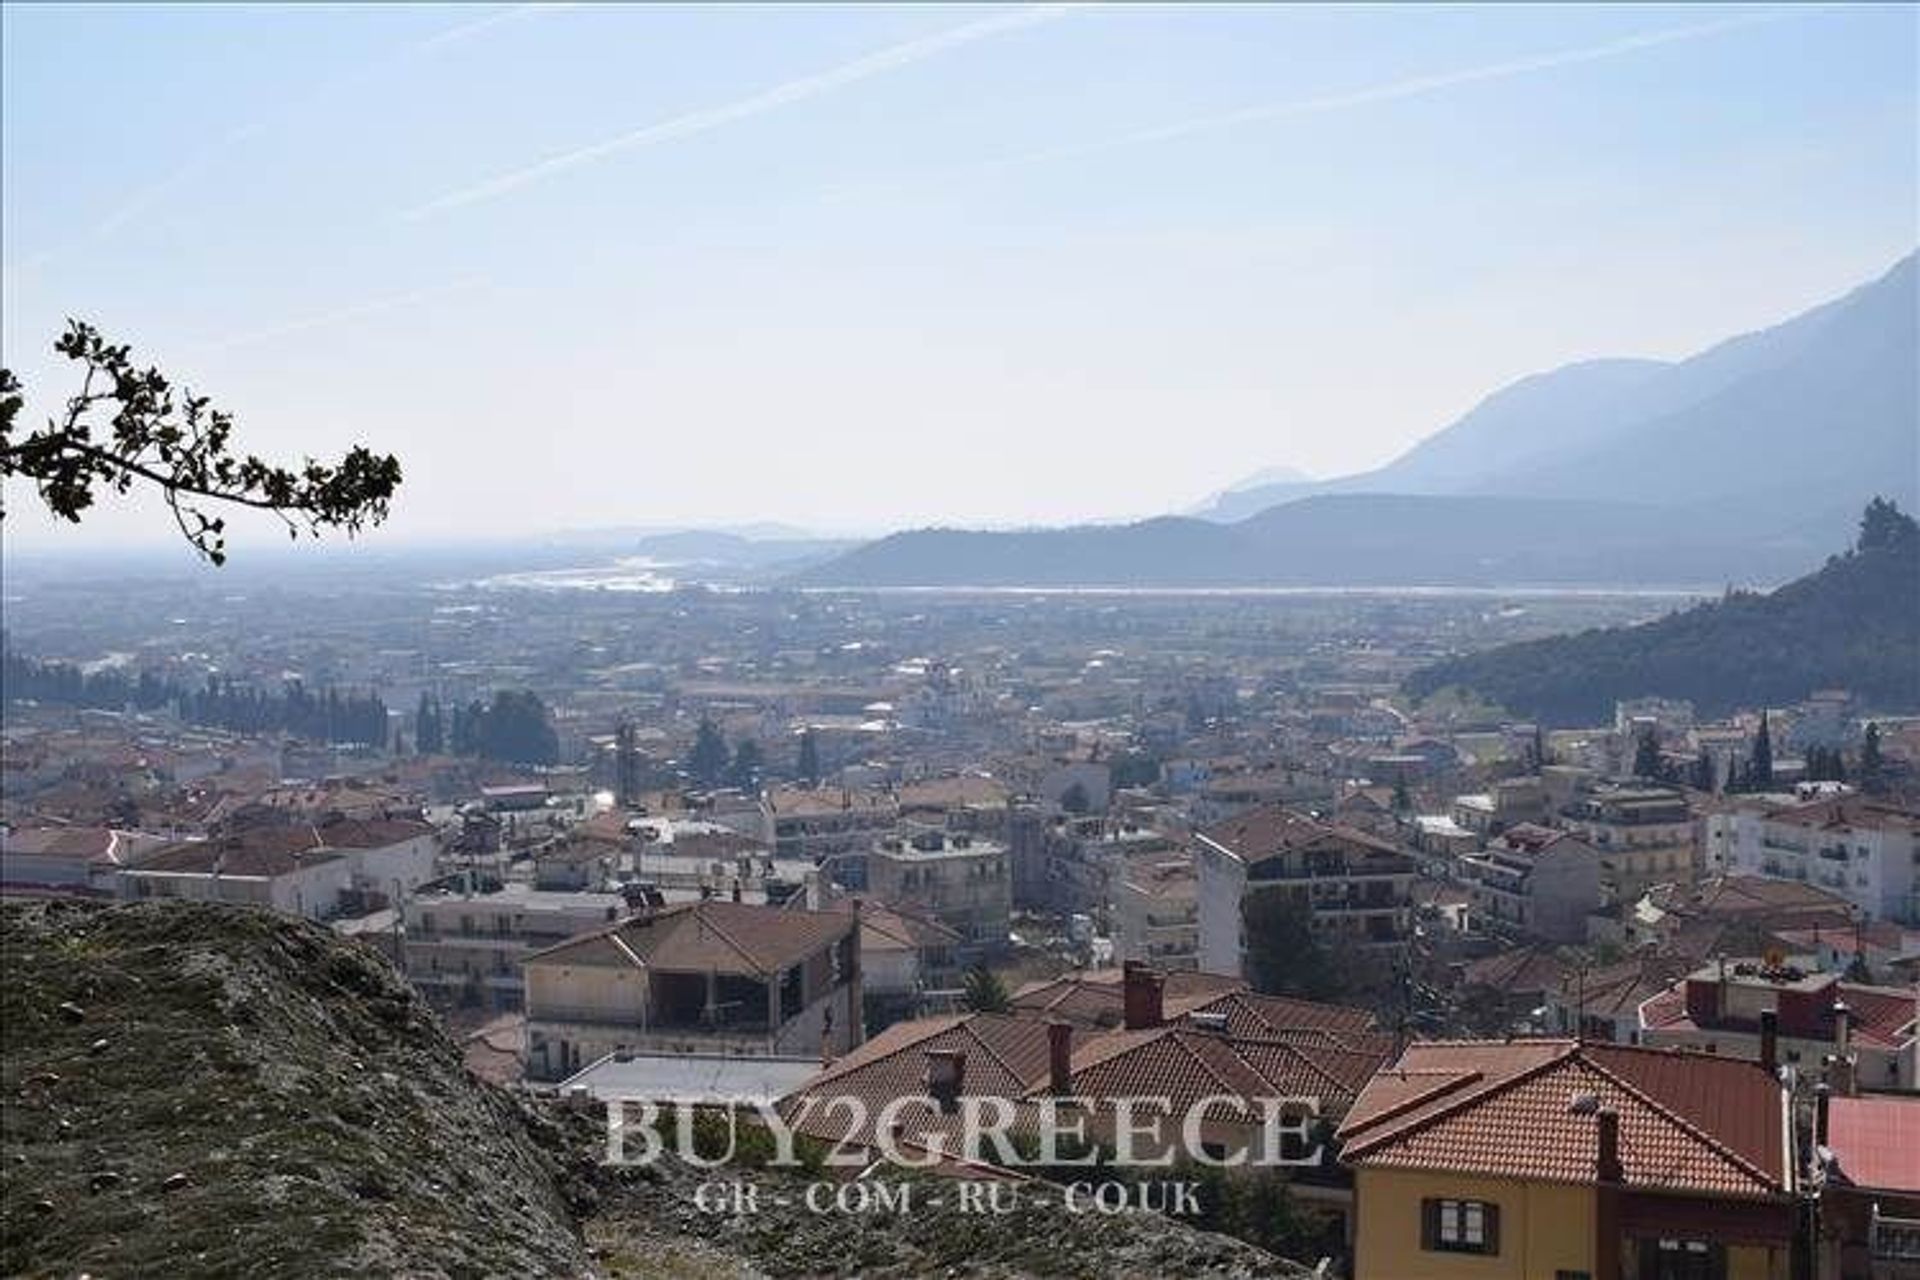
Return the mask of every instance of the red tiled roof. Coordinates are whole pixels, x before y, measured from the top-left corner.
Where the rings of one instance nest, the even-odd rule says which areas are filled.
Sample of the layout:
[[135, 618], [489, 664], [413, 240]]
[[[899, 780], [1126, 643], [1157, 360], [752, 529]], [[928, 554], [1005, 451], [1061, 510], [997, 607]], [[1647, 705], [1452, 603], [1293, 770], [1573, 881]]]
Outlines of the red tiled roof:
[[526, 963], [549, 962], [578, 965], [643, 966], [666, 970], [745, 974], [764, 977], [808, 957], [844, 936], [853, 928], [851, 918], [844, 913], [812, 912], [715, 900], [675, 905], [631, 917], [612, 926], [550, 947], [528, 957]]
[[1530, 995], [1558, 988], [1567, 967], [1553, 949], [1542, 946], [1520, 948], [1486, 957], [1468, 964], [1461, 979], [1466, 986], [1487, 988], [1508, 995]]
[[311, 826], [300, 825], [254, 827], [232, 835], [201, 841], [190, 841], [162, 848], [139, 864], [138, 872], [158, 871], [190, 874], [271, 877], [286, 874], [306, 865], [338, 858], [340, 854], [324, 849], [324, 843]]
[[1867, 1096], [1831, 1098], [1827, 1147], [1834, 1154], [1840, 1177], [1853, 1186], [1920, 1195], [1920, 1097]]
[[1251, 862], [1294, 849], [1313, 847], [1343, 847], [1361, 857], [1383, 854], [1405, 856], [1396, 846], [1354, 828], [1323, 823], [1275, 803], [1244, 812], [1205, 829], [1201, 834], [1211, 842]]
[[7, 832], [0, 844], [6, 852], [21, 856], [64, 859], [79, 862], [117, 862], [117, 835], [110, 828], [95, 826], [62, 826], [18, 829]]
[[[1920, 993], [1910, 988], [1875, 987], [1835, 981], [1828, 989], [1834, 999], [1845, 1003], [1849, 1011], [1851, 1038], [1858, 1044], [1883, 1049], [1896, 1049], [1911, 1043], [1920, 1029], [1915, 1020], [1920, 1016]], [[1686, 998], [1687, 982], [1704, 980], [1696, 976], [1682, 979], [1640, 1005], [1640, 1023], [1646, 1029], [1677, 1031], [1723, 1029], [1744, 1034], [1758, 1034], [1757, 1023], [1741, 1020], [1698, 1022], [1689, 1011]], [[1835, 1018], [1824, 996], [1817, 1023], [1803, 1023], [1784, 1016], [1779, 1029], [1781, 1035], [1804, 1039], [1832, 1039], [1836, 1033]]]
[[[1252, 992], [1243, 978], [1177, 969], [1163, 974], [1163, 1018], [1170, 1022], [1195, 1013], [1226, 1013], [1232, 1035], [1270, 1036], [1305, 1030], [1325, 1030], [1338, 1036], [1369, 1031], [1374, 1018], [1365, 1010]], [[1015, 1011], [1045, 1013], [1086, 1028], [1118, 1026], [1123, 1016], [1123, 973], [1119, 969], [1082, 971], [1025, 985], [1011, 998]]]
[[1596, 1109], [1609, 1107], [1620, 1115], [1620, 1152], [1626, 1186], [1668, 1192], [1754, 1197], [1781, 1196], [1788, 1188], [1784, 1094], [1773, 1078], [1753, 1064], [1715, 1057], [1559, 1040], [1523, 1040], [1508, 1042], [1437, 1042], [1412, 1045], [1396, 1066], [1380, 1072], [1362, 1093], [1341, 1129], [1347, 1163], [1577, 1183], [1595, 1181], [1598, 1150]]

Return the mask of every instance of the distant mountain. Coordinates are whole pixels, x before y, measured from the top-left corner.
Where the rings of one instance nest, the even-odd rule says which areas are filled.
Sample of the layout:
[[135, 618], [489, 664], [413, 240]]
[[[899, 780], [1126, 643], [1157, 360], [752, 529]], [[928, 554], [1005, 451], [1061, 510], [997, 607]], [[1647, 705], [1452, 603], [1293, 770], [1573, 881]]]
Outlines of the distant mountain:
[[1690, 699], [1703, 716], [1800, 700], [1817, 688], [1849, 688], [1878, 711], [1920, 711], [1920, 527], [1910, 518], [1877, 504], [1870, 510], [1855, 549], [1767, 595], [1738, 593], [1637, 627], [1603, 629], [1504, 646], [1424, 668], [1406, 681], [1406, 691], [1420, 698], [1452, 685], [1470, 690], [1516, 714], [1560, 725], [1597, 723], [1609, 718], [1616, 700], [1647, 695]]
[[783, 565], [796, 570], [803, 565], [823, 561], [858, 545], [854, 541], [806, 537], [748, 537], [740, 533], [715, 530], [685, 530], [642, 537], [632, 544], [631, 553], [667, 564], [698, 565], [736, 569], [760, 569]]
[[1806, 570], [1843, 537], [1854, 512], [1876, 492], [1920, 508], [1920, 287], [1911, 255], [1877, 280], [1776, 326], [1729, 340], [1684, 361], [1594, 359], [1530, 377], [1495, 392], [1453, 424], [1377, 471], [1320, 482], [1280, 469], [1253, 475], [1190, 518], [1170, 517], [1124, 524], [1007, 533], [931, 529], [895, 534], [819, 563], [791, 580], [817, 586], [1055, 586], [1708, 584], [1781, 580]]
[[1183, 514], [1223, 522], [1241, 519], [1275, 504], [1318, 491], [1323, 483], [1303, 470], [1291, 466], [1279, 465], [1265, 468], [1242, 478]]
[[1316, 496], [1280, 506], [1230, 526], [1172, 516], [1123, 526], [1004, 532], [929, 529], [895, 534], [849, 552], [788, 580], [795, 585], [856, 587], [1063, 586], [1205, 587], [1296, 585], [1517, 585], [1636, 584], [1695, 585], [1724, 583], [1735, 568], [1759, 564], [1769, 576], [1791, 572], [1793, 557], [1733, 540], [1696, 535], [1679, 514], [1632, 504], [1511, 498], [1357, 494]]
[[1249, 581], [1258, 571], [1252, 548], [1233, 528], [1177, 517], [1163, 517], [1124, 525], [995, 532], [934, 528], [896, 533], [857, 548], [789, 580], [795, 585], [871, 587], [988, 586], [1237, 585]]
[[1198, 515], [1221, 522], [1239, 521], [1264, 506], [1319, 493], [1477, 494], [1636, 501], [1684, 507], [1722, 534], [1783, 534], [1809, 557], [1843, 537], [1847, 522], [1873, 492], [1920, 504], [1920, 292], [1913, 255], [1867, 285], [1773, 327], [1730, 339], [1684, 361], [1594, 360], [1531, 376], [1496, 392], [1455, 422], [1376, 471], [1305, 485], [1290, 481], [1229, 492]]

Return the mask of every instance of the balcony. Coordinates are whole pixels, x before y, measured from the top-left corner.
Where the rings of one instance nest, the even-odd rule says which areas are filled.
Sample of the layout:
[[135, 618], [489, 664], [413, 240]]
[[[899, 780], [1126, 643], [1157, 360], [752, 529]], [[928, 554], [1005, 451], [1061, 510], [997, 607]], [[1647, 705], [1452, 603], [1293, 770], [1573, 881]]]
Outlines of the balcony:
[[1920, 1219], [1894, 1217], [1882, 1215], [1877, 1204], [1873, 1208], [1870, 1226], [1870, 1253], [1875, 1262], [1920, 1262]]

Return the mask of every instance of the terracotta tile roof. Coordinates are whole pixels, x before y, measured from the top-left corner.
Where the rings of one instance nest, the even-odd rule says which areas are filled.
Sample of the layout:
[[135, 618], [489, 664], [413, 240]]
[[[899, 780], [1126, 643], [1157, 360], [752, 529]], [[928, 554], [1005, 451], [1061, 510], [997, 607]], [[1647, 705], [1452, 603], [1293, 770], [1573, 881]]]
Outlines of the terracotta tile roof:
[[159, 850], [139, 864], [137, 872], [159, 871], [190, 874], [271, 877], [287, 874], [303, 867], [342, 856], [324, 848], [324, 842], [310, 825], [298, 825], [253, 827], [231, 835], [200, 841], [183, 842]]
[[1620, 1115], [1620, 1151], [1626, 1186], [1668, 1192], [1744, 1197], [1779, 1197], [1789, 1189], [1784, 1093], [1773, 1078], [1753, 1064], [1701, 1055], [1556, 1040], [1418, 1043], [1368, 1085], [1343, 1125], [1344, 1159], [1351, 1164], [1578, 1183], [1595, 1181], [1598, 1145], [1594, 1108], [1611, 1108]]
[[117, 850], [120, 843], [115, 832], [108, 828], [96, 826], [57, 826], [6, 830], [0, 834], [0, 847], [10, 854], [82, 862], [114, 863], [120, 861]]
[[368, 849], [385, 848], [434, 834], [435, 827], [418, 819], [400, 817], [378, 818], [344, 818], [322, 824], [315, 829], [327, 847], [345, 849]]
[[1586, 1015], [1613, 1018], [1634, 1015], [1646, 1000], [1663, 991], [1691, 967], [1684, 957], [1646, 956], [1588, 972], [1582, 977], [1577, 971], [1569, 970], [1564, 975], [1559, 989], [1562, 999], [1571, 1007], [1576, 1004]]
[[1858, 829], [1920, 831], [1920, 812], [1859, 794], [1816, 801], [1769, 816], [1769, 821], [1819, 830]]
[[[1856, 1044], [1882, 1049], [1897, 1049], [1913, 1043], [1920, 1030], [1920, 992], [1910, 988], [1878, 987], [1834, 981], [1829, 988], [1832, 999], [1822, 996], [1815, 1021], [1803, 1021], [1790, 1014], [1782, 1016], [1780, 1034], [1802, 1039], [1830, 1040], [1837, 1031], [1830, 1005], [1835, 998], [1847, 1005], [1850, 1015], [1850, 1035]], [[1699, 1022], [1689, 1011], [1686, 998], [1687, 982], [1704, 980], [1699, 974], [1677, 981], [1639, 1006], [1642, 1029], [1676, 1031], [1701, 1030], [1724, 1030], [1746, 1034], [1758, 1034], [1757, 1022], [1743, 1020]]]
[[1540, 993], [1559, 988], [1567, 966], [1551, 947], [1537, 946], [1518, 948], [1482, 958], [1467, 965], [1462, 977], [1463, 985], [1489, 989], [1510, 996]]
[[1404, 856], [1396, 846], [1354, 828], [1324, 823], [1274, 803], [1231, 817], [1200, 832], [1208, 840], [1235, 853], [1250, 862], [1295, 849], [1340, 847], [1361, 856], [1386, 854]]
[[563, 942], [527, 957], [526, 963], [547, 962], [574, 965], [642, 966], [666, 970], [742, 974], [765, 977], [806, 958], [848, 934], [853, 924], [848, 914], [801, 911], [716, 900], [673, 905], [647, 914], [638, 914], [608, 928]]
[[[1049, 1034], [1045, 1020], [978, 1013], [915, 1020], [893, 1025], [835, 1062], [782, 1102], [781, 1110], [804, 1132], [827, 1139], [872, 1143], [880, 1110], [895, 1098], [926, 1094], [926, 1054], [931, 1051], [957, 1051], [965, 1054], [963, 1092], [967, 1095], [1017, 1099], [1046, 1084], [1049, 1073]], [[900, 1117], [909, 1135], [945, 1130], [947, 1117], [916, 1107]], [[839, 1097], [853, 1097], [866, 1105], [864, 1117], [827, 1103]]]
[[1830, 1100], [1829, 1136], [1826, 1145], [1835, 1157], [1838, 1175], [1848, 1185], [1920, 1195], [1920, 1097], [1869, 1096], [1865, 1097], [1835, 1097]]
[[[1223, 1107], [1220, 1118], [1257, 1122], [1261, 1098], [1315, 1097], [1327, 1117], [1340, 1117], [1388, 1054], [1384, 1046], [1362, 1049], [1328, 1043], [1315, 1031], [1304, 1041], [1248, 1039], [1177, 1020], [1151, 1029], [1076, 1031], [1069, 1065], [1074, 1094], [1100, 1105], [1116, 1097], [1168, 1097], [1177, 1116], [1206, 1097], [1225, 1094], [1244, 1099], [1241, 1117]], [[955, 1015], [896, 1024], [832, 1064], [781, 1104], [800, 1129], [820, 1137], [872, 1142], [876, 1115], [889, 1101], [926, 1092], [926, 1053], [937, 1050], [965, 1052], [964, 1095], [1012, 1100], [1019, 1108], [1014, 1133], [1035, 1132], [1033, 1108], [1051, 1089], [1049, 1017], [1019, 1013]], [[954, 1118], [916, 1106], [901, 1116], [909, 1137], [954, 1132]], [[837, 1097], [857, 1098], [866, 1107], [866, 1120], [850, 1130], [859, 1113], [827, 1104]]]
[[[1270, 1036], [1299, 1030], [1318, 1029], [1337, 1033], [1366, 1031], [1373, 1026], [1372, 1015], [1363, 1010], [1252, 992], [1242, 978], [1177, 969], [1163, 975], [1163, 1019], [1173, 1021], [1197, 1012], [1227, 1013], [1232, 1034]], [[1089, 1028], [1118, 1026], [1123, 1016], [1123, 975], [1121, 969], [1087, 970], [1029, 984], [1017, 990], [1011, 1001], [1014, 1010], [1046, 1014]]]
[[919, 809], [945, 809], [953, 807], [1006, 807], [1012, 791], [1005, 783], [991, 777], [972, 774], [919, 780], [901, 785], [897, 792], [899, 806], [904, 811]]

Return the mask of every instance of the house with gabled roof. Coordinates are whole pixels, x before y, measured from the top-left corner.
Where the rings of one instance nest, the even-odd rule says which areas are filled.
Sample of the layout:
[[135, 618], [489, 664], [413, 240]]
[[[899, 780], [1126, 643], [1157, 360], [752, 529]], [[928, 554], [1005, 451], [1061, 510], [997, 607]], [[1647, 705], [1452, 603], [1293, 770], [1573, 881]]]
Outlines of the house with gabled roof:
[[1920, 1280], [1920, 1097], [1891, 1095], [1849, 1097], [1821, 1094], [1816, 1102], [1814, 1179], [1818, 1197], [1819, 1274], [1822, 1280]]
[[1758, 1063], [1565, 1039], [1418, 1042], [1369, 1080], [1338, 1130], [1343, 1162], [1354, 1171], [1357, 1220], [1356, 1280], [1413, 1277], [1587, 1277], [1600, 1280], [1786, 1280], [1801, 1216], [1796, 1198], [1798, 1165], [1788, 1092], [1775, 1072]]
[[529, 955], [523, 962], [527, 1022], [527, 1075], [534, 1080], [560, 1080], [605, 1055], [624, 1051], [835, 1055], [857, 1045], [862, 1037], [859, 925], [856, 913], [806, 911], [712, 900], [651, 909]]
[[989, 1144], [967, 1150], [964, 1099], [996, 1099], [1011, 1109], [1008, 1133], [1015, 1150], [1040, 1138], [1049, 1101], [1067, 1109], [1053, 1119], [1058, 1134], [1070, 1122], [1091, 1145], [1115, 1148], [1121, 1099], [1149, 1100], [1169, 1117], [1157, 1134], [1142, 1134], [1132, 1149], [1148, 1160], [1185, 1147], [1184, 1119], [1195, 1113], [1204, 1156], [1280, 1156], [1300, 1162], [1285, 1170], [1295, 1194], [1322, 1210], [1337, 1238], [1345, 1233], [1350, 1198], [1346, 1176], [1326, 1149], [1290, 1147], [1272, 1153], [1264, 1119], [1267, 1103], [1288, 1100], [1290, 1120], [1317, 1131], [1310, 1146], [1318, 1146], [1391, 1052], [1391, 1042], [1363, 1011], [1257, 995], [1237, 979], [1179, 971], [1164, 975], [1134, 964], [1121, 974], [1073, 975], [1023, 988], [1007, 1012], [948, 1015], [895, 1024], [831, 1065], [782, 1102], [782, 1112], [800, 1133], [883, 1156], [883, 1134], [899, 1149], [941, 1150], [992, 1164], [999, 1153]]

